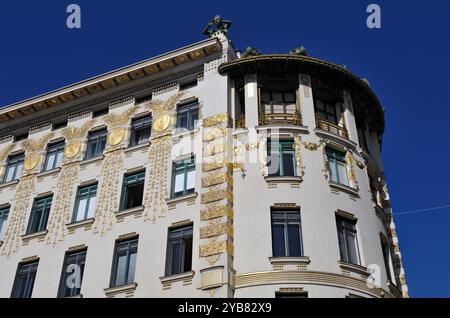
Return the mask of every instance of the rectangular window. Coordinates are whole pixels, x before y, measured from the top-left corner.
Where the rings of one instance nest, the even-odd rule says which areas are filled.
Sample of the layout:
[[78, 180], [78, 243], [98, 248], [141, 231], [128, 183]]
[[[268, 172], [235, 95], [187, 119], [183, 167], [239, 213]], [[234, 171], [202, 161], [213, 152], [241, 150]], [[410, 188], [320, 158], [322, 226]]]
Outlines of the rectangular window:
[[92, 118], [96, 118], [107, 115], [109, 112], [109, 106], [108, 108], [104, 108], [99, 110], [94, 111], [92, 115]]
[[24, 160], [24, 156], [25, 155], [21, 154], [19, 155], [11, 156], [9, 157], [4, 178], [4, 183], [10, 182], [16, 180], [18, 180], [22, 171], [23, 167]]
[[35, 199], [31, 213], [29, 222], [27, 232], [26, 234], [30, 234], [40, 232], [46, 230], [49, 215], [51, 207], [53, 196], [48, 196], [48, 197], [37, 199]]
[[276, 142], [269, 140], [267, 149], [270, 159], [269, 172], [269, 176], [295, 176], [296, 172], [295, 149], [293, 141], [280, 141]]
[[2, 207], [4, 208], [0, 208], [0, 241], [2, 240], [5, 234], [6, 230], [6, 224], [8, 217], [10, 208], [8, 207]]
[[62, 121], [54, 123], [53, 124], [52, 130], [54, 131], [67, 127], [68, 123], [68, 120], [67, 119]]
[[132, 208], [137, 207], [142, 205], [143, 197], [144, 186], [145, 176], [145, 171], [129, 175], [125, 175], [123, 183], [122, 192], [121, 204], [120, 209], [125, 210]]
[[193, 230], [193, 225], [180, 228], [169, 229], [167, 248], [166, 272], [166, 276], [174, 275], [186, 272], [191, 271], [192, 267], [192, 252]]
[[77, 222], [88, 219], [94, 217], [96, 205], [97, 184], [88, 186], [82, 187], [78, 189], [76, 198], [73, 218], [72, 222]]
[[275, 298], [308, 298], [308, 293], [306, 292], [276, 292], [275, 294]]
[[357, 239], [356, 222], [355, 220], [351, 220], [340, 216], [336, 216], [337, 227], [338, 237], [340, 252], [341, 261], [345, 262], [360, 265], [360, 259]]
[[59, 298], [71, 297], [75, 296], [80, 295], [81, 287], [84, 271], [87, 251], [85, 250], [70, 253], [66, 253], [63, 266], [61, 277], [60, 285], [58, 293]]
[[294, 114], [296, 110], [296, 91], [262, 91], [261, 94], [262, 111], [263, 111], [267, 114]]
[[111, 283], [111, 287], [115, 287], [130, 284], [134, 282], [136, 262], [138, 246], [138, 238], [137, 238], [125, 241], [117, 242], [116, 243], [113, 264]]
[[390, 266], [390, 249], [389, 245], [387, 241], [383, 236], [381, 239], [381, 244], [384, 262], [384, 263], [388, 281], [392, 281]]
[[133, 146], [145, 143], [149, 141], [151, 133], [152, 120], [152, 116], [145, 116], [147, 117], [138, 118], [133, 120], [132, 123], [132, 128], [131, 135], [130, 146]]
[[326, 151], [328, 159], [328, 165], [330, 176], [331, 181], [345, 185], [349, 186], [347, 171], [347, 164], [345, 159], [346, 155], [345, 153], [331, 148], [327, 148]]
[[38, 266], [38, 261], [30, 263], [21, 263], [19, 264], [15, 279], [11, 296], [11, 298], [31, 298], [33, 290], [36, 275]]
[[144, 95], [141, 97], [136, 98], [135, 103], [136, 105], [144, 103], [148, 101], [152, 100], [152, 94], [147, 94], [149, 95]]
[[27, 132], [28, 133], [19, 134], [21, 135], [16, 135], [14, 138], [14, 142], [16, 143], [20, 141], [25, 140], [29, 137], [29, 133]]
[[320, 99], [316, 99], [315, 102], [315, 106], [316, 114], [318, 118], [329, 122], [337, 126], [338, 122], [336, 110], [336, 106], [332, 104]]
[[198, 102], [197, 102], [189, 104], [178, 107], [177, 114], [177, 119], [176, 128], [178, 129], [182, 129], [191, 130], [197, 127], [197, 125], [199, 117], [199, 106]]
[[47, 149], [47, 153], [44, 167], [44, 171], [48, 171], [60, 167], [62, 163], [64, 155], [65, 143], [63, 142], [59, 142], [61, 143], [57, 143], [49, 145]]
[[87, 148], [86, 152], [85, 159], [89, 159], [100, 156], [102, 155], [106, 145], [107, 135], [107, 129], [105, 129], [98, 131], [89, 133], [88, 140]]
[[195, 172], [195, 157], [190, 157], [192, 158], [180, 161], [174, 161], [172, 171], [172, 197], [176, 197], [186, 195], [194, 192], [195, 190], [196, 173]]
[[302, 238], [300, 216], [299, 211], [288, 211], [274, 210], [272, 213], [272, 237], [273, 257], [298, 257], [303, 256]]
[[187, 82], [180, 84], [180, 88], [179, 90], [181, 91], [189, 89], [197, 86], [198, 83], [196, 79], [195, 80], [188, 82]]

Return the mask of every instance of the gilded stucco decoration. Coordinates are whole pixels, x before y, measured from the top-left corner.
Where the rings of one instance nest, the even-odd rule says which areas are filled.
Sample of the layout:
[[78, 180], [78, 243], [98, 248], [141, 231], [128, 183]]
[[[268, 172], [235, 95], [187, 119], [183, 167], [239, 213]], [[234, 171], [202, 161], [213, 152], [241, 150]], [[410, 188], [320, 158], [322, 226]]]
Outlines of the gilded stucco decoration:
[[267, 148], [267, 140], [268, 136], [266, 132], [262, 132], [260, 135], [259, 148], [259, 157], [260, 171], [263, 176], [267, 175], [266, 174], [268, 161]]
[[346, 158], [348, 173], [348, 177], [350, 182], [352, 186], [353, 187], [357, 189], [358, 188], [358, 184], [355, 171], [355, 160], [352, 152], [348, 150], [347, 153]]
[[107, 231], [111, 230], [116, 221], [115, 212], [119, 210], [120, 174], [123, 168], [124, 162], [124, 153], [122, 147], [105, 152], [105, 157], [103, 161], [100, 176], [101, 174], [100, 180], [95, 218], [94, 229], [94, 233], [99, 233], [103, 236]]
[[294, 139], [295, 156], [297, 169], [297, 176], [303, 176], [304, 174], [304, 168], [302, 160], [302, 156], [301, 151], [302, 141], [300, 136], [295, 136]]
[[67, 139], [66, 146], [64, 154], [67, 159], [74, 159], [80, 154], [82, 146], [82, 140], [87, 134], [89, 130], [94, 124], [95, 120], [84, 123], [81, 127], [72, 126], [64, 128], [62, 131], [62, 135]]
[[171, 155], [172, 143], [171, 135], [167, 135], [152, 140], [149, 152], [149, 167], [150, 175], [147, 181], [146, 191], [144, 199], [144, 204], [145, 208], [144, 213], [144, 220], [147, 221], [151, 219], [153, 223], [156, 223], [158, 218], [165, 216], [168, 210], [166, 200], [169, 196], [168, 185], [169, 160]]
[[8, 226], [5, 235], [1, 255], [9, 257], [13, 254], [17, 252], [22, 244], [21, 235], [25, 234], [26, 228], [26, 218], [35, 188], [36, 180], [35, 175], [31, 175], [22, 177], [17, 187], [14, 199], [14, 206], [9, 218]]
[[323, 175], [326, 180], [329, 180], [330, 177], [329, 172], [329, 166], [328, 168], [329, 163], [328, 156], [326, 150], [326, 143], [324, 142], [320, 144], [322, 144], [322, 148], [323, 166], [322, 171]]
[[314, 151], [318, 149], [321, 145], [321, 143], [304, 142], [303, 144], [305, 148], [306, 149], [310, 151]]
[[148, 102], [144, 105], [156, 116], [154, 117], [159, 116], [176, 109], [176, 105], [185, 94], [184, 92], [180, 92], [178, 93], [173, 95], [165, 101], [157, 100], [152, 100]]
[[14, 144], [10, 144], [0, 151], [0, 162], [5, 160], [14, 148], [15, 146]]
[[24, 166], [25, 170], [29, 171], [34, 169], [38, 164], [42, 156], [40, 153], [45, 147], [49, 141], [54, 135], [52, 131], [51, 133], [46, 134], [40, 138], [36, 140], [37, 139], [29, 139], [22, 142], [21, 147], [26, 151], [27, 155], [24, 162]]
[[137, 109], [136, 107], [132, 107], [119, 114], [113, 113], [112, 113], [105, 116], [105, 123], [113, 128], [123, 126], [128, 124], [132, 116], [133, 116]]
[[55, 246], [58, 242], [63, 241], [67, 233], [66, 223], [67, 224], [71, 222], [72, 202], [73, 193], [74, 189], [78, 183], [79, 167], [78, 163], [71, 163], [67, 164], [64, 164], [61, 169], [57, 184], [57, 188], [55, 196], [54, 207], [52, 210], [48, 224], [48, 233], [46, 237], [46, 243]]

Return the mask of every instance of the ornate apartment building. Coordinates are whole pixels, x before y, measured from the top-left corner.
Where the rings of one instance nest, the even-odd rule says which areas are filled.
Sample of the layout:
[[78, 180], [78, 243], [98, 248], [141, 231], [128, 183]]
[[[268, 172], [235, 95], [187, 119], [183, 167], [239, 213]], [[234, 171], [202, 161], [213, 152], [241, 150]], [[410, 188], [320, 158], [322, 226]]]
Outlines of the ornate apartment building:
[[383, 108], [368, 83], [341, 66], [308, 56], [303, 48], [284, 54], [263, 55], [251, 47], [243, 54], [233, 48], [227, 34], [230, 23], [217, 17], [205, 29], [208, 39], [157, 57], [0, 109], [0, 297], [341, 297], [409, 297], [380, 153], [384, 122]]

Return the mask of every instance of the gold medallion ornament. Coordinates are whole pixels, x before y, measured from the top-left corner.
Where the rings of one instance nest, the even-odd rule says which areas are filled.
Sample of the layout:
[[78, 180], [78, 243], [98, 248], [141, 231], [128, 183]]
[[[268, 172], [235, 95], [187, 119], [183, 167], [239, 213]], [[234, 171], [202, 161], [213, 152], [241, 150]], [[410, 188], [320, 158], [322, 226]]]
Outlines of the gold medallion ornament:
[[78, 141], [73, 141], [68, 144], [65, 150], [65, 157], [69, 159], [74, 158], [79, 152], [81, 148], [81, 142], [77, 140]]
[[123, 128], [117, 128], [113, 130], [112, 131], [108, 137], [108, 144], [112, 146], [115, 146], [119, 144], [123, 141], [125, 134], [125, 129]]
[[24, 164], [24, 168], [28, 171], [34, 169], [38, 163], [40, 158], [40, 155], [35, 153], [30, 155], [25, 159]]
[[166, 130], [169, 126], [171, 121], [171, 116], [167, 114], [165, 114], [156, 119], [154, 125], [154, 130], [157, 132], [162, 132]]

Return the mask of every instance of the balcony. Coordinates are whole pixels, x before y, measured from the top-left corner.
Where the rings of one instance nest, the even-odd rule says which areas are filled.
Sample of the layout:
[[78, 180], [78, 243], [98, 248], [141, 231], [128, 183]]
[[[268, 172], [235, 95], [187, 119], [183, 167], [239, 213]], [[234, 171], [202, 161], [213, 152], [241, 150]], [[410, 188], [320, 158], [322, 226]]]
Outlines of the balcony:
[[317, 128], [327, 131], [331, 133], [347, 139], [349, 139], [347, 128], [339, 126], [328, 121], [318, 118], [316, 120], [316, 124]]
[[289, 124], [302, 126], [302, 119], [300, 114], [297, 110], [293, 112], [289, 112], [275, 113], [276, 112], [269, 113], [263, 112], [259, 114], [259, 124], [262, 126], [273, 124]]

